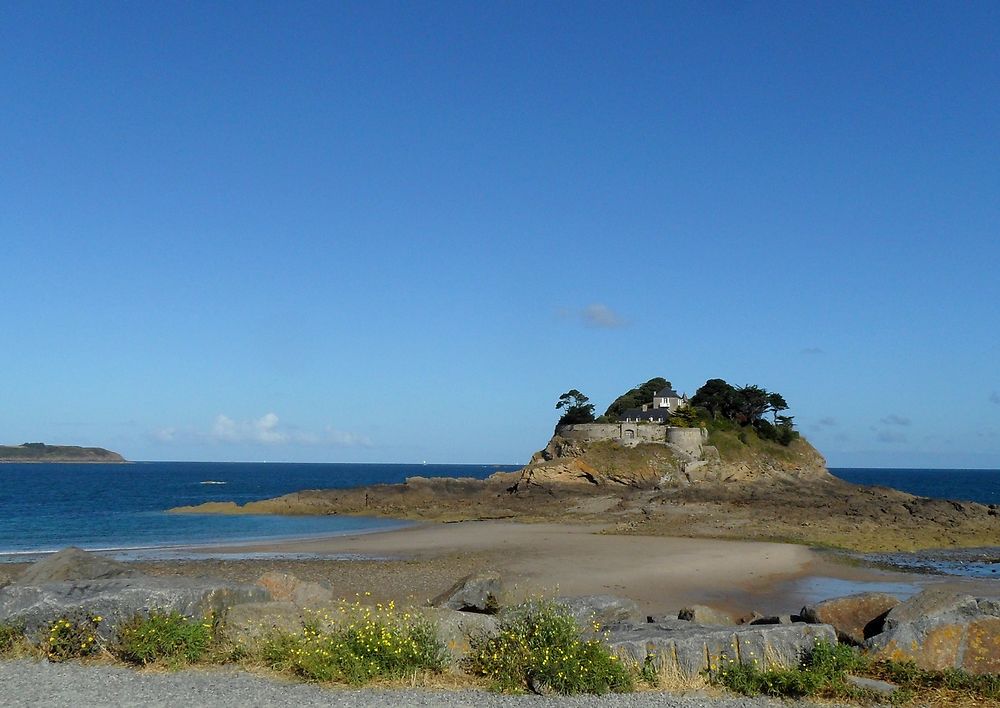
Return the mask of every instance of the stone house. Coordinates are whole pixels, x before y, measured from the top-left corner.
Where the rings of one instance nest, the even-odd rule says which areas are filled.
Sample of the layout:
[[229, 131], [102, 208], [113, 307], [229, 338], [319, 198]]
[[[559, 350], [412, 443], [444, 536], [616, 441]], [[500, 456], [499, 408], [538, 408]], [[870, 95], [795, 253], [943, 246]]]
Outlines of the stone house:
[[627, 409], [617, 418], [621, 422], [641, 422], [666, 423], [671, 413], [688, 404], [687, 396], [679, 394], [671, 387], [667, 386], [654, 394], [652, 402], [645, 404], [640, 408]]

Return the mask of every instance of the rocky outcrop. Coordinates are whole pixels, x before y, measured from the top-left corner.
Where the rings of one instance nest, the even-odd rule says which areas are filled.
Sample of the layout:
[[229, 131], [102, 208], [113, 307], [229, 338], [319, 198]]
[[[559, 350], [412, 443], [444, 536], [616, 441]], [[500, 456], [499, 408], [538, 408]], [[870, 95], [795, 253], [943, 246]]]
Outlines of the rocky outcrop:
[[666, 620], [661, 622], [611, 629], [606, 639], [612, 650], [623, 659], [641, 666], [648, 662], [658, 669], [693, 677], [706, 670], [714, 670], [731, 662], [764, 667], [796, 667], [818, 641], [836, 642], [836, 634], [831, 626], [803, 624], [724, 627], [699, 625], [681, 620]]
[[873, 656], [880, 659], [913, 661], [919, 667], [930, 670], [961, 669], [973, 674], [1000, 673], [1000, 598], [981, 598], [940, 590], [927, 590], [889, 610], [885, 618], [883, 632], [867, 640], [865, 645]]
[[897, 597], [882, 593], [863, 593], [850, 596], [828, 600], [802, 608], [800, 615], [805, 622], [828, 624], [834, 627], [840, 641], [860, 646], [865, 640], [882, 632], [885, 619], [890, 610], [901, 603]]
[[430, 601], [430, 606], [465, 612], [472, 612], [494, 614], [499, 610], [502, 587], [502, 579], [498, 572], [481, 572], [461, 578], [448, 589]]

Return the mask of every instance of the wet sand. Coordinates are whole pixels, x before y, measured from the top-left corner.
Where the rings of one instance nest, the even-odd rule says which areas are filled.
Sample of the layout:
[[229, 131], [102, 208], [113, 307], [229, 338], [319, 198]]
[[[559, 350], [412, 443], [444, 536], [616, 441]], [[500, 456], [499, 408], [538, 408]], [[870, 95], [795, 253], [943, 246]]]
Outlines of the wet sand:
[[[270, 568], [326, 582], [344, 597], [370, 592], [376, 599], [422, 604], [466, 573], [495, 568], [504, 575], [511, 603], [532, 595], [614, 594], [634, 599], [646, 615], [668, 615], [691, 603], [709, 604], [741, 614], [753, 611], [778, 614], [796, 613], [806, 602], [872, 589], [908, 596], [929, 585], [948, 585], [979, 594], [998, 594], [1000, 586], [996, 581], [975, 581], [892, 571], [845, 563], [837, 557], [799, 544], [602, 534], [603, 525], [546, 523], [528, 524], [509, 521], [472, 521], [428, 524], [390, 532], [202, 549], [207, 555], [261, 553], [286, 555], [286, 559], [189, 561], [186, 573], [199, 569], [207, 574], [240, 575], [248, 581]], [[370, 556], [381, 560], [288, 560], [294, 554]], [[182, 572], [183, 561], [158, 564], [160, 572]]]

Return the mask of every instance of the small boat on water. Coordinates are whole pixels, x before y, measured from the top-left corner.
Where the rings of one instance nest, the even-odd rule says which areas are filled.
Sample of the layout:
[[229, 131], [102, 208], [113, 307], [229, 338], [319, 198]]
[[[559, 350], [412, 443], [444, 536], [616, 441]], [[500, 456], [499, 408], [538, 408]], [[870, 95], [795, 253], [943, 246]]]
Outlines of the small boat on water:
[[200, 484], [207, 485], [223, 485], [228, 483], [224, 481], [207, 480], [205, 481], [201, 481]]

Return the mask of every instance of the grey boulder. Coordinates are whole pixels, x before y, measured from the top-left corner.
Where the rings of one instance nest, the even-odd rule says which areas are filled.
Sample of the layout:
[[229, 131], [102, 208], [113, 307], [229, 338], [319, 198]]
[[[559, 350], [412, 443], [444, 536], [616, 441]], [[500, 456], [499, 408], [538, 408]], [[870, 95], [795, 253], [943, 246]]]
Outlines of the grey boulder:
[[499, 610], [502, 587], [502, 580], [499, 573], [489, 571], [466, 576], [460, 579], [448, 589], [430, 601], [430, 606], [460, 611], [493, 614]]
[[31, 585], [8, 585], [0, 590], [0, 621], [23, 624], [29, 635], [34, 635], [54, 620], [64, 616], [77, 615], [101, 616], [101, 630], [111, 630], [120, 622], [138, 614], [147, 614], [152, 611], [175, 612], [192, 617], [201, 617], [211, 613], [224, 613], [228, 607], [242, 603], [267, 601], [269, 597], [263, 588], [214, 579], [179, 577], [157, 577], [141, 576], [99, 579], [69, 580]]
[[784, 624], [724, 627], [699, 625], [680, 620], [668, 620], [662, 622], [612, 629], [606, 638], [611, 649], [623, 659], [641, 666], [648, 661], [658, 670], [678, 673], [691, 678], [706, 670], [714, 671], [732, 662], [763, 667], [795, 667], [813, 649], [818, 641], [836, 643], [836, 633], [830, 625]]
[[48, 556], [26, 568], [12, 583], [16, 585], [32, 585], [69, 580], [91, 580], [124, 577], [133, 577], [141, 573], [123, 563], [85, 551], [76, 547], [69, 547]]

